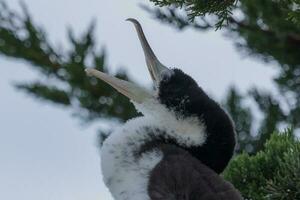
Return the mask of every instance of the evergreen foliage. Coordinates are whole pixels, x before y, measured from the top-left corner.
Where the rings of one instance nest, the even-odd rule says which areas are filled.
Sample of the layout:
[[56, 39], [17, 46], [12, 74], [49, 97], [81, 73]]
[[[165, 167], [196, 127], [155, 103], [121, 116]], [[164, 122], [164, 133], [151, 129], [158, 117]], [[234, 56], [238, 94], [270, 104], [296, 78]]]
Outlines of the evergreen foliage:
[[276, 133], [272, 134], [271, 138], [266, 142], [264, 150], [260, 151], [255, 155], [249, 155], [246, 153], [239, 155], [232, 160], [223, 175], [229, 181], [240, 191], [245, 199], [262, 200], [268, 199], [273, 200], [292, 200], [300, 199], [300, 141], [295, 139], [291, 130], [288, 130], [282, 134]]
[[[109, 119], [114, 118], [123, 121], [133, 117], [136, 113], [132, 105], [125, 97], [114, 90], [109, 86], [96, 78], [85, 76], [84, 68], [94, 66], [99, 70], [109, 73], [109, 68], [106, 63], [106, 56], [104, 50], [100, 51], [96, 50], [96, 42], [94, 36], [94, 22], [90, 25], [86, 33], [82, 34], [81, 37], [75, 37], [72, 30], [68, 30], [68, 36], [70, 48], [66, 49], [52, 45], [43, 29], [35, 24], [32, 19], [24, 4], [22, 4], [22, 14], [12, 11], [4, 2], [0, 2], [0, 54], [9, 57], [23, 60], [31, 64], [34, 69], [40, 72], [41, 79], [28, 83], [18, 83], [17, 87], [30, 94], [43, 100], [68, 107], [72, 108], [74, 115], [79, 116], [83, 121], [88, 122], [97, 119], [101, 119], [105, 118]], [[124, 70], [120, 70], [115, 75], [120, 78], [127, 80], [129, 79]]]
[[[157, 17], [159, 16], [166, 19], [163, 20], [172, 21], [180, 21], [181, 15], [177, 16], [176, 17], [177, 13], [173, 11], [178, 8], [182, 9], [183, 8], [188, 17], [185, 21], [190, 25], [196, 18], [205, 16], [207, 15], [214, 16], [218, 19], [214, 21], [213, 26], [218, 29], [227, 24], [234, 15], [234, 11], [241, 5], [251, 1], [245, 0], [222, 0], [224, 1], [216, 0], [194, 0], [190, 1], [182, 0], [148, 0], [160, 7], [165, 7], [167, 12], [168, 13], [163, 13], [161, 9], [153, 10]], [[270, 0], [268, 5], [273, 4], [280, 4], [287, 15], [285, 19], [290, 21], [297, 25], [300, 25], [300, 0], [277, 0], [279, 1]], [[264, 1], [260, 2], [253, 2], [252, 0], [252, 5], [256, 6], [255, 4], [257, 3], [258, 6], [264, 5], [267, 3]], [[273, 10], [273, 7], [269, 7], [269, 11]], [[176, 15], [170, 16], [170, 12]], [[253, 11], [251, 7], [248, 8]]]
[[227, 22], [227, 21], [230, 15], [232, 14], [231, 11], [236, 1], [237, 0], [222, 0], [224, 1], [216, 0], [193, 0], [189, 1], [179, 0], [149, 0], [155, 3], [155, 5], [162, 6], [173, 6], [177, 8], [184, 8], [188, 15], [190, 21], [192, 21], [198, 16], [204, 16], [208, 14], [212, 14], [217, 16], [219, 20], [218, 21], [216, 25], [217, 28], [219, 28], [224, 24], [222, 23]]

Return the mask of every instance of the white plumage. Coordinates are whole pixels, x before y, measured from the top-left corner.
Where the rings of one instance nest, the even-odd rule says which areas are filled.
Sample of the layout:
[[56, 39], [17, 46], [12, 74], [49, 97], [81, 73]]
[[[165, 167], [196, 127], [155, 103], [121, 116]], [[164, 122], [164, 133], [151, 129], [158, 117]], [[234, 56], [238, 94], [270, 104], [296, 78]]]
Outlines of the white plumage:
[[149, 100], [141, 104], [134, 103], [135, 106], [144, 116], [129, 120], [121, 127], [116, 129], [104, 142], [101, 151], [101, 157], [102, 171], [105, 183], [116, 200], [148, 200], [149, 198], [147, 190], [150, 172], [163, 157], [163, 153], [158, 150], [144, 153], [139, 157], [135, 156], [135, 152], [139, 151], [142, 145], [152, 140], [153, 136], [150, 137], [149, 133], [157, 134], [165, 138], [174, 138], [183, 146], [200, 146], [205, 142], [206, 134], [204, 125], [195, 117], [186, 118], [176, 116], [174, 112], [171, 111], [154, 99], [149, 99]]

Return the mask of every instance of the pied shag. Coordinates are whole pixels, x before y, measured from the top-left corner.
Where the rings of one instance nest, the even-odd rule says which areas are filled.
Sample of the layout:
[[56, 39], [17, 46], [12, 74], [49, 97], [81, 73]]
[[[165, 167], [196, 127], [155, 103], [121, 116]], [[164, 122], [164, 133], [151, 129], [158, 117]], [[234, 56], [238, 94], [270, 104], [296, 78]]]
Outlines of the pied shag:
[[170, 69], [161, 64], [155, 55], [146, 39], [141, 26], [136, 19], [127, 19], [134, 24], [145, 55], [147, 66], [155, 86], [154, 91], [148, 90], [133, 83], [122, 80], [93, 69], [86, 69], [87, 74], [100, 78], [124, 95], [130, 98], [135, 107], [143, 116], [129, 120], [122, 126], [118, 128], [105, 140], [101, 149], [101, 164], [104, 182], [116, 200], [214, 200], [223, 199], [234, 200], [241, 199], [239, 192], [229, 183], [223, 180], [218, 174], [224, 170], [233, 154], [235, 143], [235, 133], [233, 124], [230, 118], [220, 106], [205, 93], [191, 77], [179, 69]]

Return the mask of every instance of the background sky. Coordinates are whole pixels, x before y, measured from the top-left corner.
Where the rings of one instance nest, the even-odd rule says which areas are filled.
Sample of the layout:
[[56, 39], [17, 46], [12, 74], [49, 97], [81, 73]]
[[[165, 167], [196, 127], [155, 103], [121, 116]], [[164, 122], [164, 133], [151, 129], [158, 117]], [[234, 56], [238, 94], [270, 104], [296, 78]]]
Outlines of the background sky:
[[[40, 101], [30, 97], [14, 88], [13, 83], [19, 81], [28, 81], [36, 79], [39, 74], [32, 71], [30, 65], [21, 61], [0, 57], [0, 97], [0, 199], [15, 200], [112, 200], [109, 193], [102, 182], [99, 151], [96, 145], [96, 129], [100, 126], [100, 122], [89, 126], [80, 124], [78, 119], [72, 118], [70, 110]], [[193, 76], [202, 87], [217, 100], [221, 100], [230, 85], [234, 84], [244, 93], [250, 86], [255, 86], [276, 92], [275, 87], [270, 80], [278, 73], [272, 66], [241, 54], [236, 49], [230, 39], [223, 36], [222, 32], [209, 31], [204, 33], [191, 30], [179, 32], [154, 20], [138, 6], [140, 2], [149, 5], [146, 1], [126, 0], [23, 0], [27, 5], [36, 23], [43, 26], [52, 42], [67, 48], [66, 33], [66, 27], [72, 27], [75, 33], [79, 34], [85, 31], [92, 19], [97, 19], [97, 35], [99, 50], [103, 47], [107, 48], [109, 65], [114, 70], [121, 66], [125, 66], [132, 78], [144, 85], [150, 85], [150, 80], [144, 60], [143, 54], [133, 26], [124, 20], [129, 17], [137, 18], [142, 24], [147, 37], [157, 55], [166, 66], [179, 68]], [[7, 0], [8, 5], [19, 11], [18, 0]]]

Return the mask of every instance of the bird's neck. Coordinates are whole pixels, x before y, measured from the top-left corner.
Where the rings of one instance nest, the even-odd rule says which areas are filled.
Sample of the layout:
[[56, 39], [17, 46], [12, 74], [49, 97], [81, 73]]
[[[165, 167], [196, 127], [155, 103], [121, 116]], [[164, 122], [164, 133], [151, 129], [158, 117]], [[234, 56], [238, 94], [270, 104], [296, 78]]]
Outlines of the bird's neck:
[[181, 146], [187, 147], [196, 146], [200, 146], [205, 143], [207, 135], [206, 132], [206, 128], [199, 117], [195, 116], [185, 116], [177, 115], [176, 113], [154, 99], [153, 99], [143, 104], [134, 104], [137, 110], [144, 114], [145, 127], [155, 127], [157, 130], [155, 134], [163, 136], [166, 139], [171, 139]]
[[143, 113], [146, 113], [146, 116], [153, 118], [153, 126], [158, 126], [160, 130], [166, 130], [164, 136], [165, 142], [179, 146], [189, 152], [195, 157], [215, 171], [215, 172], [220, 173], [224, 170], [232, 156], [234, 151], [236, 141], [234, 128], [232, 120], [218, 104], [204, 95], [198, 95], [199, 98], [194, 98], [186, 102], [184, 107], [177, 110], [168, 108], [162, 104], [157, 103], [156, 101], [148, 102], [144, 105], [135, 105], [137, 109]]
[[186, 106], [187, 114], [197, 116], [205, 125], [207, 136], [205, 143], [200, 147], [192, 147], [188, 149], [190, 153], [212, 169], [216, 172], [219, 173], [223, 172], [231, 158], [233, 156], [236, 140], [235, 136], [236, 136], [233, 123], [231, 119], [227, 113], [214, 101], [208, 98], [202, 99], [200, 98], [190, 102]]

